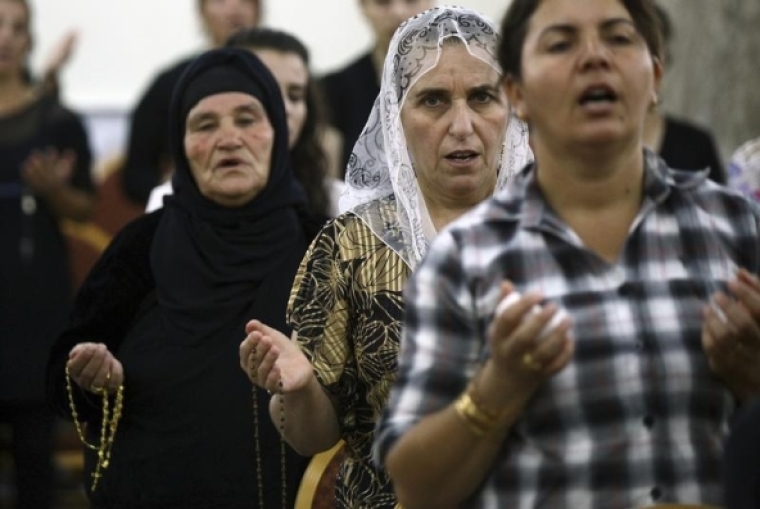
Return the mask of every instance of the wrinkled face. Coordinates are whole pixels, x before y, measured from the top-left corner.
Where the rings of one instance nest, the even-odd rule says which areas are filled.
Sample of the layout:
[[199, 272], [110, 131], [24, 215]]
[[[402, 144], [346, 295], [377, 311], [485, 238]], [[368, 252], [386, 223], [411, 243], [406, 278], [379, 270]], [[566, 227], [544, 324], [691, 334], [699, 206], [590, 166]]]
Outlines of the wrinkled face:
[[518, 83], [510, 77], [506, 81], [506, 89], [518, 115], [530, 122], [532, 139], [538, 148], [550, 147], [561, 152], [579, 147], [597, 148], [614, 143], [640, 143], [646, 112], [655, 100], [661, 72], [661, 66], [651, 55], [643, 38], [636, 28], [629, 13], [619, 0], [543, 0], [531, 18], [522, 52], [522, 77]]
[[22, 3], [14, 0], [0, 0], [0, 74], [17, 73], [22, 69], [31, 43], [28, 27], [28, 11]]
[[492, 194], [495, 187], [500, 153], [506, 130], [509, 111], [505, 95], [499, 84], [500, 76], [495, 69], [478, 58], [471, 56], [463, 44], [445, 44], [437, 65], [418, 80], [408, 92], [401, 110], [401, 122], [420, 187], [428, 202], [448, 203], [460, 206], [477, 203]]
[[361, 8], [364, 16], [370, 25], [377, 41], [383, 48], [387, 48], [394, 33], [400, 24], [409, 18], [423, 11], [434, 7], [435, 3], [433, 0], [361, 0]]
[[289, 149], [293, 147], [299, 138], [304, 126], [306, 118], [308, 113], [306, 99], [309, 76], [307, 66], [298, 54], [268, 49], [254, 49], [253, 51], [269, 69], [279, 84], [285, 107], [289, 133]]
[[204, 26], [215, 46], [221, 46], [233, 34], [245, 28], [256, 26], [258, 22], [258, 3], [253, 0], [204, 0], [201, 11]]
[[237, 92], [229, 92], [209, 96], [201, 100], [188, 114], [184, 139], [184, 149], [193, 176], [202, 195], [223, 206], [238, 207], [246, 204], [256, 197], [266, 185], [269, 176], [271, 156], [275, 134], [264, 107], [258, 99], [248, 94]]

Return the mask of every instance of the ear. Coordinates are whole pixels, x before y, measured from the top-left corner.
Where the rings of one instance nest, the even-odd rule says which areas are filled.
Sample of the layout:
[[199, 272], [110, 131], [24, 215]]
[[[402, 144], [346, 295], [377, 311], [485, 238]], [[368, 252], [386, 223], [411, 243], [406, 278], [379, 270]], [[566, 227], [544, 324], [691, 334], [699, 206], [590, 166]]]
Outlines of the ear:
[[527, 122], [529, 118], [527, 107], [525, 103], [521, 83], [512, 74], [507, 74], [502, 81], [502, 86], [510, 104], [514, 111], [516, 116], [522, 121]]
[[662, 63], [658, 57], [652, 56], [653, 68], [653, 95], [652, 102], [655, 106], [659, 100], [658, 98], [661, 86], [664, 69]]

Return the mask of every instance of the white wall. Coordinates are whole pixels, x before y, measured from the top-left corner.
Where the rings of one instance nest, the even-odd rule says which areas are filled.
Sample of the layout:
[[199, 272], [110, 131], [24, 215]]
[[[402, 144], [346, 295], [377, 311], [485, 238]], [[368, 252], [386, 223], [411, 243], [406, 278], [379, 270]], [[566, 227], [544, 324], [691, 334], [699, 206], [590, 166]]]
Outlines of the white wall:
[[[204, 39], [197, 17], [195, 0], [31, 0], [34, 10], [33, 28], [36, 43], [32, 58], [32, 69], [39, 70], [55, 44], [68, 30], [76, 29], [80, 36], [73, 57], [62, 76], [64, 98], [69, 105], [82, 111], [130, 109], [156, 71], [177, 58], [203, 47]], [[290, 31], [302, 38], [312, 51], [313, 69], [318, 73], [338, 67], [370, 46], [370, 34], [358, 10], [358, 0], [263, 0], [266, 9], [265, 24]], [[466, 5], [498, 20], [508, 4], [508, 0], [467, 0]]]

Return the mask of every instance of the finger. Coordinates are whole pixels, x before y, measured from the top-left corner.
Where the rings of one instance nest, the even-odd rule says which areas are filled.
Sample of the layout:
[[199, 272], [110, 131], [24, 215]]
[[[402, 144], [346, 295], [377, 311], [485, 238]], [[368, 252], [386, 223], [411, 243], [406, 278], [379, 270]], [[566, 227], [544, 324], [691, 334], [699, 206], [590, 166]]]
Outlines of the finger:
[[563, 344], [563, 348], [558, 356], [555, 357], [545, 368], [545, 372], [550, 376], [552, 376], [564, 369], [571, 360], [574, 355], [575, 349], [575, 341], [569, 334], [565, 334]]
[[249, 367], [251, 353], [256, 349], [258, 342], [258, 336], [254, 337], [252, 333], [248, 333], [245, 339], [241, 343], [239, 349], [240, 366], [242, 370], [248, 372], [250, 365]]
[[115, 393], [124, 382], [124, 373], [122, 364], [114, 357], [112, 357], [110, 367], [110, 371], [111, 375], [107, 385], [110, 393]]
[[261, 326], [263, 325], [260, 321], [256, 320], [251, 320], [246, 324], [245, 329], [246, 334], [249, 334], [255, 331], [263, 332], [261, 330]]
[[760, 319], [760, 292], [750, 283], [743, 279], [733, 280], [728, 282], [728, 287], [732, 293], [744, 306], [750, 314], [753, 321]]
[[539, 340], [537, 345], [533, 352], [533, 358], [542, 366], [548, 366], [553, 364], [558, 356], [565, 350], [565, 345], [572, 323], [571, 318], [565, 318], [552, 330], [542, 339]]
[[263, 381], [264, 386], [270, 393], [274, 393], [278, 392], [281, 374], [281, 369], [275, 365], [280, 353], [276, 348], [272, 348], [263, 360], [259, 368], [259, 379]]
[[523, 325], [532, 309], [541, 302], [542, 298], [540, 294], [534, 292], [530, 292], [502, 311], [495, 316], [492, 325], [492, 335], [498, 338], [502, 338], [506, 339], [509, 335], [516, 333], [522, 324]]
[[737, 271], [737, 275], [738, 279], [744, 282], [753, 288], [755, 291], [760, 292], [760, 278], [756, 275], [743, 268], [742, 268]]
[[[105, 349], [104, 345], [96, 345], [91, 355], [82, 369], [79, 376], [76, 380], [77, 382], [83, 389], [90, 390], [95, 383], [96, 377], [100, 371], [105, 361]], [[105, 373], [102, 377], [105, 378]]]

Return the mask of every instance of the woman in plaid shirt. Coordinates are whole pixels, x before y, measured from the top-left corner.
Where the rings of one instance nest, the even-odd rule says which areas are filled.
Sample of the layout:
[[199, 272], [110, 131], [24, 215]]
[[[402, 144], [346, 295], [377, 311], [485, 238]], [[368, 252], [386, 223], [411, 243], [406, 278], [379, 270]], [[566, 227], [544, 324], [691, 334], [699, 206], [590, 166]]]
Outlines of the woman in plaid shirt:
[[[398, 370], [388, 409], [378, 425], [374, 456], [387, 468], [401, 503], [407, 508], [443, 507], [494, 508], [628, 508], [670, 503], [722, 504], [721, 471], [724, 439], [734, 410], [760, 393], [760, 216], [743, 196], [707, 181], [706, 174], [674, 171], [641, 144], [645, 112], [655, 104], [662, 70], [658, 59], [660, 38], [651, 0], [514, 0], [502, 24], [500, 55], [505, 87], [517, 115], [530, 124], [536, 163], [526, 166], [511, 185], [440, 233], [405, 289], [406, 307]], [[500, 300], [516, 290], [523, 296], [510, 305], [496, 308]]]

